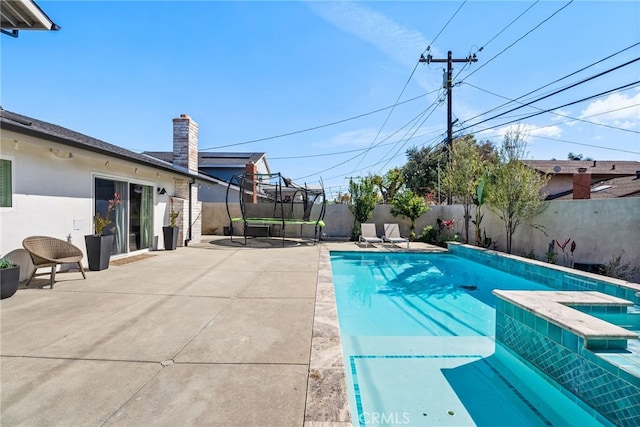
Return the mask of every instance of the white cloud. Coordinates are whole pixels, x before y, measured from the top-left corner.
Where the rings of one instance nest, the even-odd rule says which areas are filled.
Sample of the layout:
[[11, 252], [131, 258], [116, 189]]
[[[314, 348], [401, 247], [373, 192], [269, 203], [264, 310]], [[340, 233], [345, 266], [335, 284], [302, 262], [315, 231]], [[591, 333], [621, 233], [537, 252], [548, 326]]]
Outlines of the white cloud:
[[593, 122], [610, 125], [626, 129], [634, 128], [640, 126], [640, 90], [635, 95], [631, 96], [619, 93], [614, 93], [602, 99], [597, 100], [589, 104], [581, 113], [580, 117]]
[[[552, 117], [551, 121], [555, 122], [568, 119], [564, 116], [571, 116], [571, 112], [570, 111], [558, 109], [552, 112], [556, 114]], [[575, 122], [571, 122], [569, 123], [573, 123]]]
[[[429, 42], [420, 32], [406, 28], [384, 15], [361, 4], [349, 2], [308, 2], [309, 7], [318, 15], [333, 25], [345, 32], [350, 33], [363, 40], [373, 45], [400, 64], [414, 66], [420, 54], [429, 46]], [[440, 55], [436, 50], [432, 48], [432, 54]]]

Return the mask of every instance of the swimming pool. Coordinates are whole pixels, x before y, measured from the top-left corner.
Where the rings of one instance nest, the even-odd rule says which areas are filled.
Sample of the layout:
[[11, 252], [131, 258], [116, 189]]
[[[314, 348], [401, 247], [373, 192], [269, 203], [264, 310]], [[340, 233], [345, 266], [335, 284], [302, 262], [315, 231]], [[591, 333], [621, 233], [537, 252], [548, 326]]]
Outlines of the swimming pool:
[[353, 425], [494, 426], [603, 425], [590, 413], [586, 412], [520, 362], [495, 342], [495, 298], [491, 293], [492, 289], [519, 290], [550, 290], [546, 286], [449, 254], [331, 252], [331, 263]]

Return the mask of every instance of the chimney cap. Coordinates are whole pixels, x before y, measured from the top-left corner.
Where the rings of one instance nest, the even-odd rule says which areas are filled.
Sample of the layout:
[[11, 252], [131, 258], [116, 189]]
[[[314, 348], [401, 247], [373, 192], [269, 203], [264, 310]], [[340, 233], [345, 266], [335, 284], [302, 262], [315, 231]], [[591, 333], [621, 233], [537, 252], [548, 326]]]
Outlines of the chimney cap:
[[189, 119], [190, 119], [190, 116], [187, 114], [180, 114], [180, 118]]
[[585, 167], [579, 167], [578, 170], [579, 173], [585, 173], [587, 170], [587, 168]]

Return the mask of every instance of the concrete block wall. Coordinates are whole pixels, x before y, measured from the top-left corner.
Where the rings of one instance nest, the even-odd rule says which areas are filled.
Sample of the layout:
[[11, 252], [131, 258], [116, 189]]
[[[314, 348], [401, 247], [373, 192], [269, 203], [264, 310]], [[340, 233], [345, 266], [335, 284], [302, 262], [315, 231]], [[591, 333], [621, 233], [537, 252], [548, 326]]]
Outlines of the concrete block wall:
[[[523, 255], [533, 252], [537, 260], [543, 260], [550, 241], [556, 239], [563, 242], [567, 237], [575, 240], [577, 245], [573, 261], [578, 262], [607, 264], [615, 254], [625, 251], [623, 261], [640, 268], [640, 205], [640, 198], [633, 198], [576, 200], [549, 202], [545, 210], [535, 217], [524, 222], [517, 230], [513, 238], [513, 255]], [[328, 204], [324, 220], [327, 226], [322, 230], [329, 238], [350, 238], [354, 218], [347, 205], [337, 204]], [[437, 218], [455, 220], [454, 233], [464, 236], [464, 214], [462, 205], [440, 205], [434, 206], [416, 221], [416, 234], [420, 234], [425, 226], [437, 227]], [[498, 250], [504, 250], [506, 246], [506, 235], [503, 222], [498, 215], [486, 207], [483, 207], [484, 217], [481, 227], [498, 245]], [[217, 234], [222, 234], [222, 227], [228, 225], [228, 220], [225, 203], [212, 204], [205, 203], [203, 222], [203, 229], [217, 229]], [[381, 236], [384, 222], [399, 223], [401, 235], [405, 236], [409, 235], [409, 220], [402, 217], [393, 217], [390, 213], [390, 205], [377, 205], [369, 222], [376, 223], [377, 233]], [[470, 222], [469, 236], [472, 244], [475, 237], [475, 226]], [[475, 220], [475, 212], [472, 206], [471, 215]], [[561, 263], [562, 255], [558, 255], [557, 262]]]

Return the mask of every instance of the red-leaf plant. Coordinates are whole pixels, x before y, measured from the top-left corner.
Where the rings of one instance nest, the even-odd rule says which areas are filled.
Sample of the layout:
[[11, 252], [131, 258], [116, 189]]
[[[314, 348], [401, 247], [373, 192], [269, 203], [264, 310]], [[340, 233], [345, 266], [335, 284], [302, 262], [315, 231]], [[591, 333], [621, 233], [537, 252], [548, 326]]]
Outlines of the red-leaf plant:
[[[567, 238], [562, 244], [557, 240], [555, 240], [556, 245], [562, 250], [563, 258], [563, 262], [564, 266], [573, 268], [573, 258], [574, 252], [576, 248], [576, 242], [571, 239], [572, 238]], [[566, 250], [567, 246], [571, 241], [571, 244], [568, 253]]]

